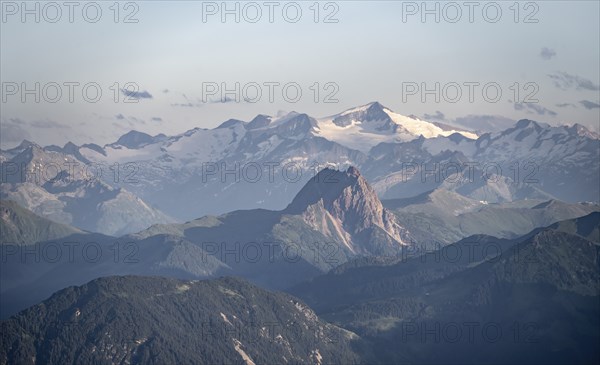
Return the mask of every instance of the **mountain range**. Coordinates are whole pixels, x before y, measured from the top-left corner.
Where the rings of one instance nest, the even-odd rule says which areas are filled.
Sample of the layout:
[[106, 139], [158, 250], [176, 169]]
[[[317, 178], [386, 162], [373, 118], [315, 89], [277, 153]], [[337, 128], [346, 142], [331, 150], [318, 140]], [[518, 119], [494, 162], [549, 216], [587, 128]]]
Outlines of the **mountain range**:
[[[6, 232], [38, 232], [34, 239], [24, 242], [14, 239], [2, 242], [3, 264], [0, 268], [1, 278], [0, 316], [4, 318], [40, 301], [54, 292], [67, 286], [80, 285], [96, 278], [113, 275], [158, 275], [190, 280], [230, 275], [243, 277], [262, 287], [281, 290], [365, 258], [382, 258], [391, 261], [438, 249], [472, 234], [496, 235], [508, 239], [516, 238], [535, 228], [599, 211], [597, 204], [572, 204], [551, 200], [542, 203], [531, 201], [494, 206], [480, 203], [469, 207], [459, 199], [454, 204], [443, 196], [457, 197], [451, 192], [437, 192], [426, 199], [420, 197], [407, 206], [403, 201], [380, 201], [374, 190], [354, 166], [342, 171], [326, 168], [310, 179], [291, 202], [282, 210], [255, 209], [234, 211], [220, 216], [206, 216], [183, 223], [157, 224], [136, 233], [115, 237], [74, 229], [66, 230], [50, 229], [46, 227], [65, 227], [38, 216], [12, 202], [7, 203], [10, 213], [2, 216], [1, 227], [13, 227]], [[455, 215], [457, 206], [462, 206], [465, 212]], [[440, 214], [437, 210], [449, 210], [449, 215]]]
[[30, 141], [0, 152], [1, 173], [0, 196], [0, 365], [16, 363], [243, 363], [247, 365], [266, 363], [332, 364], [365, 363], [473, 364], [496, 363], [593, 363], [598, 361], [600, 277], [600, 137], [579, 125], [555, 127], [526, 119], [505, 130], [483, 134], [396, 113], [376, 101], [322, 119], [295, 112], [275, 117], [260, 114], [250, 121], [230, 119], [213, 129], [195, 128], [175, 136], [131, 131], [105, 146], [91, 144], [42, 147]]
[[[382, 199], [408, 198], [440, 188], [455, 192], [467, 198], [490, 203], [503, 203], [526, 199], [600, 202], [597, 187], [600, 182], [599, 158], [600, 142], [597, 135], [579, 125], [555, 127], [529, 120], [521, 120], [505, 131], [480, 134], [397, 114], [377, 101], [323, 118], [314, 118], [306, 114], [292, 112], [279, 117], [260, 115], [247, 122], [231, 119], [212, 129], [195, 128], [174, 136], [159, 135], [153, 136], [133, 130], [112, 143], [102, 146], [91, 144], [41, 147], [26, 141], [16, 148], [0, 151], [3, 167], [1, 198], [13, 200], [42, 216], [83, 229], [113, 235], [136, 232], [152, 224], [191, 220], [204, 215], [217, 215], [240, 209], [283, 209], [309, 180], [327, 166], [341, 169], [356, 166]], [[26, 171], [44, 170], [37, 182]], [[70, 164], [78, 164], [80, 173], [71, 176]]]
[[[189, 362], [346, 364], [355, 363], [523, 363], [532, 364], [593, 363], [600, 355], [596, 344], [600, 338], [598, 301], [599, 297], [600, 213], [596, 212], [583, 217], [556, 223], [511, 240], [482, 235], [470, 237], [439, 250], [404, 258], [361, 261], [347, 264], [288, 290], [292, 295], [267, 291], [240, 279], [224, 278], [204, 281], [132, 276], [115, 276], [93, 280], [80, 286], [64, 288], [41, 303], [18, 313], [0, 324], [0, 364], [38, 362], [49, 363], [184, 363]], [[461, 255], [447, 256], [448, 249]]]
[[600, 277], [600, 213], [596, 212], [586, 216], [537, 229], [517, 239], [505, 240], [483, 235], [472, 236], [446, 247], [420, 256], [392, 262], [346, 265], [291, 289], [291, 293], [303, 299], [322, 318], [352, 331], [371, 344], [376, 355], [371, 361], [383, 363], [544, 363], [555, 364], [596, 362], [600, 356], [596, 343], [600, 338], [599, 321]]

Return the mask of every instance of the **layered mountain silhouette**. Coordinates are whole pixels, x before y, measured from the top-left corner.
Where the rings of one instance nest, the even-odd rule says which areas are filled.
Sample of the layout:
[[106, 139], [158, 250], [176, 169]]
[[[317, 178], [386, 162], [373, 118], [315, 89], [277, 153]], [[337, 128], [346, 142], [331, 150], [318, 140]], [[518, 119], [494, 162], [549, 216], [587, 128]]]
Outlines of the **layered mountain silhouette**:
[[[135, 170], [122, 171], [125, 175], [134, 174], [136, 184], [123, 179], [115, 180], [110, 169], [99, 178], [114, 188], [121, 188], [139, 198], [148, 206], [180, 221], [187, 221], [203, 215], [218, 215], [236, 210], [260, 208], [278, 210], [284, 209], [318, 169], [329, 165], [344, 170], [351, 166], [358, 167], [382, 199], [400, 199], [413, 197], [439, 188], [455, 192], [467, 198], [494, 203], [503, 203], [526, 199], [600, 202], [596, 186], [600, 185], [597, 158], [600, 148], [599, 136], [580, 125], [555, 127], [541, 122], [522, 120], [502, 131], [478, 134], [454, 127], [399, 114], [377, 101], [330, 116], [315, 118], [304, 113], [294, 112], [278, 116], [258, 115], [249, 122], [231, 119], [212, 129], [194, 128], [175, 136], [151, 135], [138, 131], [131, 131], [105, 146], [92, 144], [43, 147], [43, 151], [63, 154], [60, 159], [69, 158], [93, 168], [97, 164], [108, 166], [133, 164]], [[141, 225], [131, 224], [136, 229], [107, 231], [101, 226], [89, 226], [68, 217], [72, 212], [59, 222], [75, 224], [78, 228], [99, 230], [103, 233], [118, 234], [135, 232]], [[9, 162], [35, 143], [25, 141], [14, 149], [0, 151], [0, 160]], [[20, 204], [28, 207], [47, 218], [58, 220], [55, 205], [53, 209], [28, 204], [21, 198]], [[140, 217], [141, 223], [165, 223], [159, 216], [146, 212]], [[30, 186], [18, 187], [20, 197], [43, 193]], [[292, 181], [286, 178], [286, 170], [291, 165], [300, 176]], [[257, 179], [248, 178], [246, 167], [259, 170]], [[4, 193], [3, 198], [18, 200], [13, 194]]]
[[436, 189], [410, 198], [383, 200], [383, 205], [396, 214], [404, 224], [411, 232], [413, 237], [422, 245], [427, 244], [432, 247], [436, 245], [446, 245], [472, 235], [481, 234], [491, 235], [500, 238], [514, 238], [522, 235], [538, 227], [543, 227], [559, 221], [582, 216], [595, 212], [600, 211], [600, 205], [592, 203], [567, 203], [554, 199], [528, 199], [510, 202], [498, 203], [491, 203], [466, 197], [454, 191], [441, 188]]
[[[383, 207], [377, 196], [356, 168], [351, 167], [345, 171], [324, 169], [311, 179], [286, 209], [279, 211], [258, 210], [238, 211], [215, 217], [208, 216], [185, 223], [156, 225], [137, 233], [117, 238], [90, 233], [71, 234], [65, 237], [43, 236], [29, 250], [37, 254], [23, 254], [24, 250], [10, 241], [3, 244], [9, 254], [2, 268], [3, 280], [3, 317], [34, 303], [55, 291], [70, 285], [80, 285], [95, 278], [115, 274], [163, 275], [187, 279], [204, 278], [222, 275], [238, 275], [269, 288], [284, 288], [323, 273], [357, 256], [398, 255], [411, 243], [410, 235], [395, 215]], [[44, 256], [46, 252], [55, 252], [58, 246], [59, 259], [51, 260]], [[94, 257], [90, 260], [88, 251], [93, 249]], [[25, 225], [20, 230], [32, 229]], [[71, 275], [74, 270], [78, 272], [77, 276]]]
[[[584, 217], [560, 222], [545, 228], [539, 228], [517, 239], [503, 240], [487, 236], [473, 236], [423, 256], [392, 262], [349, 265], [296, 287], [290, 292], [304, 299], [320, 316], [371, 340], [380, 362], [459, 363], [567, 363], [594, 363], [600, 354], [593, 344], [600, 339], [598, 302], [600, 295], [598, 278], [600, 274], [598, 228], [600, 224], [600, 213], [596, 212]], [[503, 334], [490, 337], [478, 330], [492, 325]], [[468, 325], [475, 330], [465, 337]], [[402, 347], [391, 345], [402, 340]], [[450, 326], [454, 332], [445, 332]]]
[[2, 200], [0, 203], [0, 242], [4, 245], [8, 244], [23, 245], [33, 244], [37, 242], [66, 237], [75, 234], [83, 232], [73, 227], [55, 222], [36, 215], [30, 211], [20, 206], [14, 202]]
[[0, 324], [0, 362], [19, 363], [35, 358], [46, 363], [101, 363], [105, 362], [152, 363], [229, 361], [250, 364], [279, 362], [310, 363], [470, 363], [589, 363], [598, 358], [597, 342], [600, 337], [598, 314], [599, 237], [600, 213], [596, 213], [536, 229], [520, 238], [509, 240], [480, 235], [469, 237], [456, 243], [420, 256], [349, 262], [329, 273], [292, 288], [290, 292], [302, 299], [261, 289], [243, 280], [231, 278], [205, 281], [130, 276], [101, 278], [77, 287], [63, 289], [41, 303], [23, 311]]
[[[389, 209], [379, 200], [373, 189], [355, 167], [341, 171], [327, 167], [310, 179], [287, 207], [279, 211], [259, 210], [236, 211], [220, 216], [207, 216], [181, 224], [166, 224], [154, 225], [137, 233], [118, 238], [69, 228], [62, 234], [36, 234], [28, 240], [32, 247], [22, 248], [20, 240], [11, 238], [1, 243], [6, 253], [2, 268], [2, 318], [38, 302], [57, 290], [72, 285], [80, 285], [99, 277], [111, 275], [161, 275], [189, 280], [224, 275], [241, 276], [267, 288], [284, 289], [361, 258], [388, 256], [392, 261], [446, 244], [443, 240], [427, 240], [426, 237], [454, 236], [458, 239], [474, 233], [493, 234], [499, 231], [506, 233], [505, 238], [515, 237], [533, 227], [587, 214], [597, 208], [593, 205], [573, 205], [557, 202], [538, 203], [524, 208], [490, 207], [481, 203], [457, 218], [463, 228], [458, 231], [452, 228], [451, 218], [417, 213], [420, 208], [425, 213], [441, 209], [440, 202], [448, 202], [444, 194], [433, 195], [434, 207], [409, 205], [412, 215], [401, 209], [404, 203], [392, 201]], [[9, 220], [14, 229], [6, 232], [46, 232], [48, 224], [40, 217], [33, 219], [31, 214], [22, 208], [19, 218]]]

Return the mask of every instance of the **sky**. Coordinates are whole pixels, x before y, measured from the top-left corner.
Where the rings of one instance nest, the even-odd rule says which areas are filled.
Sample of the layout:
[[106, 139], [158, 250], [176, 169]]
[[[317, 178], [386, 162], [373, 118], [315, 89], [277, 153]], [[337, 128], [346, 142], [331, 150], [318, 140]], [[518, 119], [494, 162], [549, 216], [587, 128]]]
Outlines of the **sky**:
[[598, 132], [600, 120], [600, 10], [599, 1], [475, 2], [421, 2], [383, 1], [211, 2], [189, 1], [75, 2], [73, 8], [57, 3], [2, 1], [0, 31], [0, 78], [2, 82], [2, 106], [0, 118], [0, 148], [7, 149], [28, 138], [42, 145], [73, 143], [107, 144], [132, 129], [152, 134], [174, 135], [196, 127], [212, 128], [231, 118], [249, 121], [258, 114], [276, 115], [295, 110], [318, 118], [336, 113], [376, 100], [396, 112], [477, 130], [501, 130], [523, 117], [555, 125], [578, 123]]

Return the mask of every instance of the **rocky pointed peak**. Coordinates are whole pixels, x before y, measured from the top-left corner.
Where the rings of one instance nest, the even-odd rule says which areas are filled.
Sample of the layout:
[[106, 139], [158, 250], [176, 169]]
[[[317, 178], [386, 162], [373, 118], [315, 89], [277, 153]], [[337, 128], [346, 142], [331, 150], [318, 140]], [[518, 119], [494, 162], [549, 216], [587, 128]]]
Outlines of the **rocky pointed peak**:
[[272, 119], [272, 117], [266, 115], [260, 114], [259, 114], [249, 122], [246, 126], [247, 129], [255, 129], [262, 128], [267, 126], [271, 123]]
[[131, 149], [136, 149], [141, 147], [147, 144], [154, 142], [154, 138], [150, 135], [143, 132], [140, 132], [135, 130], [131, 130], [131, 131], [121, 136], [116, 142], [111, 145], [114, 146], [122, 146]]
[[17, 149], [24, 150], [30, 147], [35, 146], [39, 147], [37, 144], [26, 139], [24, 139], [18, 146], [13, 149]]
[[[324, 219], [332, 222], [333, 227], [337, 227], [338, 231], [330, 236], [341, 237], [341, 241], [354, 240], [360, 247], [348, 246], [359, 251], [365, 251], [365, 245], [372, 244], [377, 232], [385, 232], [377, 239], [382, 239], [383, 246], [393, 247], [397, 248], [398, 243], [404, 242], [406, 232], [398, 223], [394, 215], [384, 208], [375, 191], [355, 167], [351, 166], [345, 171], [328, 168], [323, 169], [305, 185], [285, 211], [287, 214], [301, 215], [308, 224], [322, 231], [330, 230], [328, 225], [323, 226]], [[346, 232], [347, 236], [338, 232]]]
[[216, 129], [220, 129], [233, 127], [239, 125], [245, 125], [245, 122], [235, 119], [228, 119], [228, 120], [220, 124]]
[[346, 174], [350, 175], [351, 176], [357, 177], [357, 178], [361, 176], [360, 172], [356, 167], [352, 166], [351, 166], [346, 170]]
[[459, 143], [462, 141], [467, 139], [465, 136], [457, 132], [454, 133], [447, 137], [450, 140], [455, 143]]
[[493, 140], [508, 136], [508, 137], [517, 141], [521, 141], [528, 136], [532, 134], [538, 134], [550, 125], [539, 123], [532, 120], [524, 119], [520, 119], [514, 126], [503, 131], [491, 134]]
[[523, 119], [518, 121], [515, 125], [514, 129], [534, 129], [537, 131], [541, 131], [542, 129], [550, 127], [548, 124], [526, 119]]
[[62, 149], [63, 152], [69, 154], [73, 154], [79, 151], [79, 146], [78, 146], [70, 141], [66, 143]]
[[346, 171], [342, 171], [329, 167], [322, 170], [307, 182], [288, 207], [287, 210], [297, 213], [304, 211], [307, 207], [316, 203], [322, 199], [326, 206], [331, 206], [336, 199], [340, 198], [344, 190], [348, 188], [357, 192], [365, 188], [367, 191], [370, 187], [355, 167], [349, 167]]
[[31, 148], [35, 148], [36, 147], [41, 149], [41, 147], [35, 143], [25, 139], [17, 146], [10, 149], [3, 151], [6, 152], [8, 157], [10, 158], [14, 157], [23, 152]]
[[375, 111], [382, 111], [386, 109], [388, 110], [390, 109], [386, 107], [377, 101], [375, 101], [367, 104], [368, 108], [368, 110]]
[[377, 121], [378, 120], [390, 120], [390, 116], [387, 114], [386, 109], [384, 106], [377, 102], [374, 102], [369, 106], [365, 114], [365, 119], [370, 121], [371, 120]]
[[40, 146], [34, 143], [32, 143], [25, 148], [21, 150], [17, 154], [14, 159], [23, 162], [29, 162], [35, 159], [45, 155], [48, 153]]
[[279, 136], [296, 138], [304, 136], [316, 127], [317, 123], [315, 119], [304, 113], [291, 112], [284, 117], [273, 122], [269, 125], [269, 129], [273, 128]]
[[371, 103], [358, 107], [347, 110], [341, 113], [333, 118], [333, 123], [339, 126], [347, 126], [355, 122], [367, 123], [372, 122], [379, 122], [384, 121], [384, 126], [389, 127], [393, 124], [390, 117], [386, 111], [388, 109], [378, 102], [371, 102]]

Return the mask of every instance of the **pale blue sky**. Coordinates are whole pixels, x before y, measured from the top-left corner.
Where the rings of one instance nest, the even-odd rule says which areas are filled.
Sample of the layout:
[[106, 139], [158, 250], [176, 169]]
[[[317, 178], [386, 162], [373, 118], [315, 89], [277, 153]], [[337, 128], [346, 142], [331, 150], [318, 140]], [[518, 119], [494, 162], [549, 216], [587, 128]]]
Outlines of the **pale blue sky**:
[[[264, 5], [262, 18], [258, 23], [234, 22], [231, 16], [223, 24], [217, 14], [202, 22], [203, 3], [198, 1], [167, 2], [138, 1], [137, 24], [114, 23], [111, 2], [100, 2], [103, 13], [98, 23], [87, 23], [76, 9], [74, 23], [69, 23], [66, 13], [57, 23], [34, 22], [32, 16], [23, 24], [18, 15], [7, 15], [1, 26], [1, 77], [5, 88], [7, 82], [28, 83], [98, 82], [104, 92], [99, 103], [87, 103], [77, 93], [75, 103], [69, 103], [66, 94], [56, 103], [21, 102], [20, 95], [5, 95], [1, 114], [3, 148], [16, 144], [20, 138], [27, 137], [43, 144], [63, 144], [67, 141], [109, 143], [131, 128], [155, 134], [176, 134], [195, 127], [211, 128], [230, 118], [248, 120], [259, 113], [270, 114], [294, 110], [318, 117], [333, 114], [353, 106], [377, 100], [399, 113], [421, 116], [441, 112], [447, 122], [469, 115], [494, 115], [514, 119], [528, 118], [557, 125], [579, 123], [597, 131], [600, 118], [598, 83], [600, 79], [599, 1], [536, 1], [538, 23], [522, 23], [523, 17], [535, 8], [520, 2], [520, 23], [514, 23], [513, 2], [498, 2], [503, 12], [498, 23], [486, 22], [480, 11], [485, 2], [475, 9], [474, 22], [470, 23], [464, 6], [462, 19], [456, 23], [434, 22], [432, 15], [422, 24], [419, 14], [401, 21], [408, 2], [390, 1], [380, 2], [346, 1], [336, 2], [338, 23], [313, 23], [312, 2], [297, 2], [304, 13], [297, 23], [286, 22], [281, 15], [282, 3], [275, 11], [275, 22], [269, 23]], [[266, 86], [260, 102], [201, 103], [203, 82], [232, 83], [297, 82], [304, 93], [297, 103], [286, 102], [278, 89], [273, 103], [268, 102]], [[497, 82], [504, 92], [498, 103], [486, 102], [478, 89], [473, 103], [469, 103], [464, 86], [462, 98], [456, 103], [429, 101], [423, 104], [418, 96], [409, 96], [404, 104], [402, 99], [402, 82], [432, 83]], [[153, 96], [135, 104], [114, 103], [110, 87], [115, 83], [133, 82]], [[535, 82], [539, 87], [535, 106], [514, 105], [510, 86], [515, 83]], [[310, 85], [332, 82], [339, 86], [336, 103], [322, 103], [326, 91], [321, 89], [320, 102], [315, 104]], [[557, 75], [564, 84], [560, 89], [549, 75]], [[544, 47], [551, 50], [546, 58], [539, 55]], [[327, 13], [321, 1], [321, 18]], [[126, 13], [122, 2], [120, 17]], [[521, 99], [528, 93], [521, 89]], [[178, 106], [192, 102], [192, 107]]]

